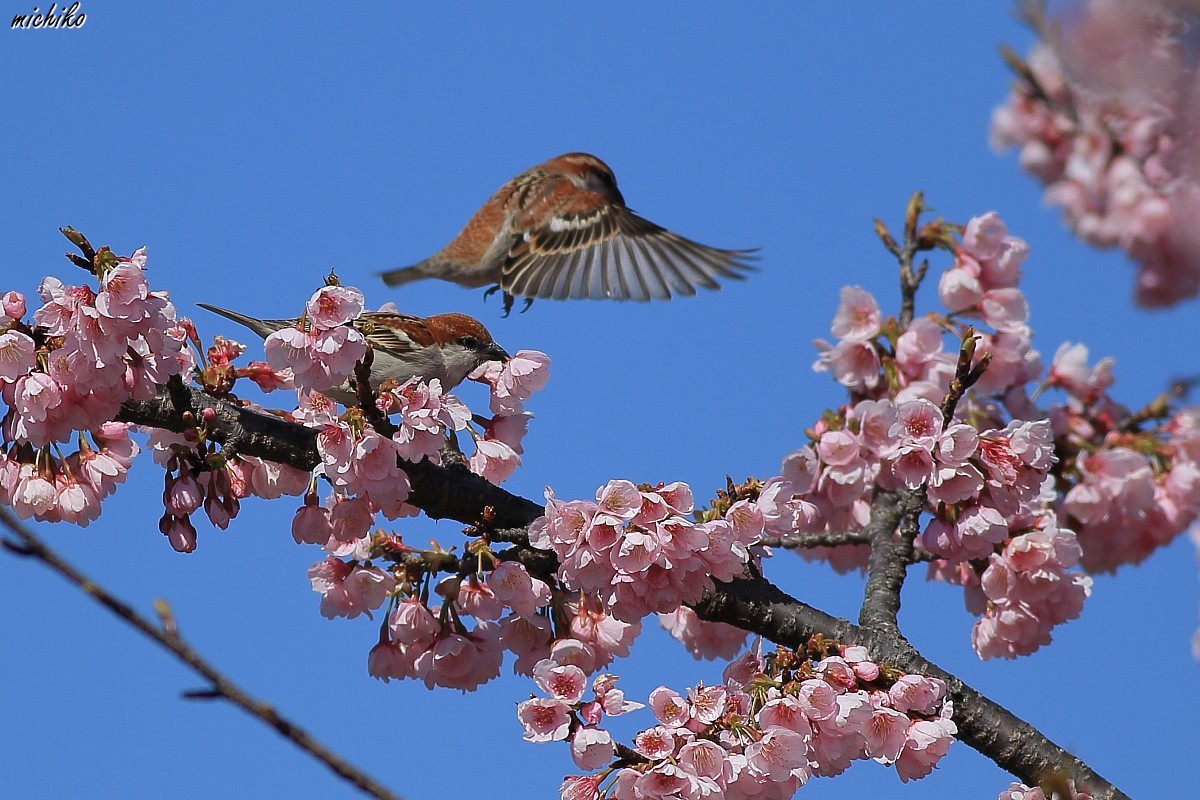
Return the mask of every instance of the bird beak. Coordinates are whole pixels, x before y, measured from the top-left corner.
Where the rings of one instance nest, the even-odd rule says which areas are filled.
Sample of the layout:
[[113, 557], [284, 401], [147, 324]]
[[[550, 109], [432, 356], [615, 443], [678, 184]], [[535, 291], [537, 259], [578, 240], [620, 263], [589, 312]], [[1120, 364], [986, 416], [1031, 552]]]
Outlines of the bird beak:
[[483, 351], [491, 358], [488, 360], [496, 360], [503, 363], [508, 361], [512, 358], [504, 349], [497, 344], [493, 342]]

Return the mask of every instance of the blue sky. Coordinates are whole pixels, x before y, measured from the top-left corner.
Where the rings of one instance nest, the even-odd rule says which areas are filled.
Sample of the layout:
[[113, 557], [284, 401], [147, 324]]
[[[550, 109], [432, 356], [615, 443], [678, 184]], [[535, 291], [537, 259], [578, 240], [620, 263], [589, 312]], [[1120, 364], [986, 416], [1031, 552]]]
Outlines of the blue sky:
[[[1002, 3], [767, 3], [750, 15], [729, 3], [660, 4], [160, 3], [83, 1], [87, 22], [80, 30], [0, 31], [3, 285], [32, 293], [45, 273], [75, 280], [58, 227], [69, 224], [121, 253], [148, 244], [152, 286], [167, 290], [207, 337], [231, 327], [192, 305], [203, 301], [275, 318], [294, 314], [332, 266], [376, 306], [391, 299], [413, 314], [459, 310], [479, 316], [507, 349], [540, 348], [554, 359], [550, 386], [535, 399], [524, 467], [506, 486], [533, 498], [549, 483], [560, 497], [589, 496], [607, 479], [687, 481], [705, 498], [730, 476], [771, 475], [821, 409], [840, 398], [829, 378], [811, 372], [813, 338], [826, 337], [841, 285], [857, 282], [895, 311], [895, 268], [870, 231], [874, 215], [898, 229], [905, 200], [917, 187], [951, 221], [994, 209], [1033, 247], [1025, 272], [1038, 348], [1048, 358], [1064, 339], [1117, 359], [1117, 397], [1139, 406], [1178, 374], [1195, 373], [1196, 302], [1154, 314], [1131, 309], [1129, 265], [1073, 241], [1012, 159], [988, 151], [985, 127], [1010, 80], [995, 51], [1001, 41], [1026, 52], [1031, 40]], [[288, 531], [293, 504], [250, 501], [226, 533], [201, 526], [198, 552], [180, 557], [156, 531], [163, 475], [146, 458], [89, 529], [41, 526], [40, 532], [80, 567], [147, 612], [156, 596], [170, 600], [184, 635], [225, 671], [408, 799], [479, 793], [498, 798], [554, 797], [562, 775], [575, 772], [564, 747], [523, 743], [513, 709], [533, 685], [509, 675], [468, 696], [370, 679], [364, 669], [374, 624], [321, 619], [304, 573], [319, 552], [294, 545]], [[12, 797], [354, 797], [339, 780], [230, 706], [180, 700], [199, 681], [40, 567], [2, 557], [0, 772]], [[1038, 726], [1135, 797], [1162, 797], [1198, 786], [1193, 770], [1198, 668], [1189, 653], [1199, 594], [1193, 546], [1181, 539], [1140, 567], [1098, 580], [1081, 619], [1058, 629], [1055, 645], [1017, 663], [980, 663], [972, 654], [961, 592], [914, 578], [906, 589], [901, 623], [922, 652]], [[419, 260], [444, 245], [481, 201], [517, 171], [573, 149], [596, 153], [614, 168], [629, 204], [652, 220], [717, 247], [762, 247], [761, 271], [744, 283], [671, 304], [537, 303], [529, 313], [500, 320], [497, 302], [446, 283], [385, 289], [372, 273]], [[803, 797], [994, 797], [1011, 779], [965, 746], [956, 744], [933, 777], [907, 786], [872, 762], [803, 789]], [[614, 666], [630, 696], [718, 679], [720, 665], [697, 663], [649, 625], [634, 658]], [[800, 598], [839, 615], [854, 616], [862, 583], [780, 554], [768, 575]], [[457, 525], [419, 520], [400, 527], [409, 541], [460, 542]], [[0, 19], [32, 10], [26, 1], [4, 0]]]

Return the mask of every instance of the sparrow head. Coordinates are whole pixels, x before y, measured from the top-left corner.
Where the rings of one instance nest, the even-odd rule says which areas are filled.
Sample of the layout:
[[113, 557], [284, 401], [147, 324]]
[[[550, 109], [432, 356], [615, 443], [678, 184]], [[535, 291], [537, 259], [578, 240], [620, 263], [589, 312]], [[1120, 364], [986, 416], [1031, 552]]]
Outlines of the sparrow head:
[[624, 199], [617, 186], [615, 175], [609, 166], [599, 158], [586, 153], [568, 153], [554, 158], [545, 163], [544, 168], [548, 171], [557, 173], [567, 177], [580, 189], [604, 196], [608, 201], [624, 205]]
[[446, 368], [448, 386], [455, 386], [479, 366], [488, 361], [507, 361], [512, 357], [492, 339], [492, 334], [477, 320], [461, 313], [446, 313], [427, 317], [423, 322], [436, 343], [441, 349]]

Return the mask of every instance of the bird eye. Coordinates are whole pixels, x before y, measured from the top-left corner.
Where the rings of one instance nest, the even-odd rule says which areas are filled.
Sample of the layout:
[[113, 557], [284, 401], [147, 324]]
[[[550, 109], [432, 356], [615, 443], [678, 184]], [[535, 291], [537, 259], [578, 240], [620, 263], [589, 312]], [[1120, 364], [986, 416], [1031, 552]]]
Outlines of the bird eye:
[[464, 347], [470, 349], [477, 349], [479, 346], [479, 342], [477, 338], [473, 336], [468, 335], [461, 337], [457, 342]]

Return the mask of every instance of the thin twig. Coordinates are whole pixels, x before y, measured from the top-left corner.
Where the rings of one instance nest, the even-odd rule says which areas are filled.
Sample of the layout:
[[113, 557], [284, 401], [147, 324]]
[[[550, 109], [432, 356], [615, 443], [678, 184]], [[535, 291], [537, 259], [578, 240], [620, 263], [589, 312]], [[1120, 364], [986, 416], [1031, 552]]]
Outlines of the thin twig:
[[302, 750], [323, 763], [336, 774], [368, 795], [385, 800], [399, 800], [398, 796], [371, 778], [315, 739], [304, 730], [277, 712], [271, 705], [253, 698], [212, 666], [177, 634], [171, 612], [164, 601], [157, 601], [156, 607], [163, 626], [159, 627], [62, 559], [6, 508], [0, 505], [0, 521], [19, 538], [18, 542], [3, 540], [4, 547], [16, 556], [34, 557], [61, 575], [119, 618], [170, 652], [211, 684], [208, 688], [185, 693], [185, 697], [196, 699], [220, 698], [230, 701], [278, 732]]

